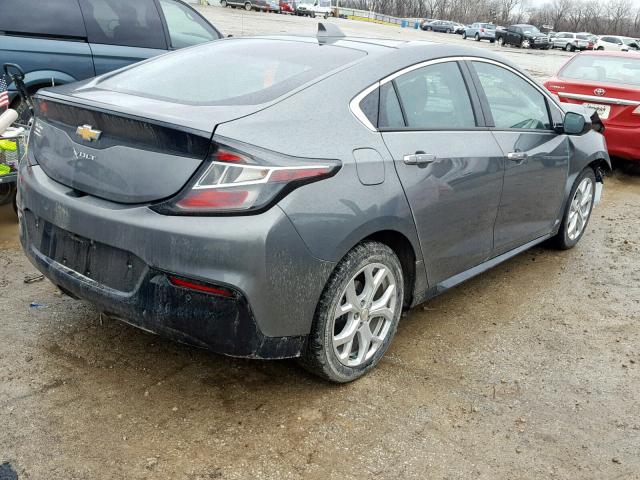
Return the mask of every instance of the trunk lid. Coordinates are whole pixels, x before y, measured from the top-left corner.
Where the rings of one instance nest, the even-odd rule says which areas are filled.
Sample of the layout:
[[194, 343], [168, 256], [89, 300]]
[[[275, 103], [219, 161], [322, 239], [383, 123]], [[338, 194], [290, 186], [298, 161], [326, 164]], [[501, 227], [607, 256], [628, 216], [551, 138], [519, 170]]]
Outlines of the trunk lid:
[[31, 140], [31, 152], [35, 160], [51, 178], [78, 191], [79, 194], [87, 194], [120, 203], [131, 204], [154, 202], [173, 196], [185, 185], [206, 158], [214, 129], [217, 125], [251, 113], [258, 108], [247, 106], [195, 106], [183, 105], [109, 91], [94, 89], [76, 90], [68, 95], [64, 87], [55, 91], [43, 91], [36, 97], [36, 117]]
[[625, 126], [637, 125], [640, 121], [640, 115], [632, 113], [640, 107], [640, 88], [636, 89], [630, 86], [607, 83], [595, 85], [591, 82], [583, 82], [575, 80], [559, 79], [553, 79], [547, 83], [549, 90], [558, 95], [562, 102], [584, 105], [597, 111], [601, 119], [606, 125]]

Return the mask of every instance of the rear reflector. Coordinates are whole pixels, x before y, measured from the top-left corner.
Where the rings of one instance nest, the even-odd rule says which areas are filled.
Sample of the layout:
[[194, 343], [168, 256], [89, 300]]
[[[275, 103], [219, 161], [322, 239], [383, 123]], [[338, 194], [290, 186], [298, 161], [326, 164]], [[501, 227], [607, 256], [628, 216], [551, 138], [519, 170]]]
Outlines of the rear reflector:
[[171, 284], [177, 287], [183, 288], [200, 292], [231, 298], [235, 296], [231, 290], [221, 287], [213, 286], [193, 281], [183, 279], [173, 276], [169, 276], [169, 280]]

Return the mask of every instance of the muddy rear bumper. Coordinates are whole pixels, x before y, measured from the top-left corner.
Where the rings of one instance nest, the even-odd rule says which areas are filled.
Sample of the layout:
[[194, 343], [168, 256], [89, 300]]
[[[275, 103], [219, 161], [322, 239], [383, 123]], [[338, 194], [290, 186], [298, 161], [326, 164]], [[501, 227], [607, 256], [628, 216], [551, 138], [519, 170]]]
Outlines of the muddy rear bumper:
[[[316, 305], [334, 264], [313, 257], [286, 215], [277, 207], [250, 217], [176, 217], [160, 215], [145, 206], [125, 206], [87, 196], [79, 196], [71, 189], [47, 177], [40, 167], [22, 165], [18, 201], [23, 248], [35, 266], [64, 291], [95, 304], [100, 310], [147, 330], [228, 355], [259, 358], [281, 358], [298, 356], [310, 330]], [[230, 299], [177, 287], [169, 282], [167, 274], [230, 289], [236, 294]], [[41, 231], [34, 235], [35, 226], [29, 223], [38, 220]]]
[[[124, 292], [108, 286], [65, 266], [60, 260], [67, 262], [67, 258], [59, 258], [66, 254], [58, 247], [62, 241], [61, 234], [56, 227], [45, 221], [39, 221], [37, 230], [31, 212], [22, 212], [23, 219], [20, 238], [25, 252], [33, 264], [58, 287], [70, 296], [88, 301], [110, 316], [150, 332], [160, 334], [168, 338], [230, 356], [271, 359], [297, 357], [304, 344], [305, 336], [275, 337], [266, 337], [257, 326], [248, 302], [242, 293], [231, 290], [234, 294], [231, 298], [185, 289], [172, 284], [167, 273], [138, 264], [129, 269], [140, 275], [134, 279], [132, 291]], [[109, 260], [118, 262], [116, 255], [111, 254]]]

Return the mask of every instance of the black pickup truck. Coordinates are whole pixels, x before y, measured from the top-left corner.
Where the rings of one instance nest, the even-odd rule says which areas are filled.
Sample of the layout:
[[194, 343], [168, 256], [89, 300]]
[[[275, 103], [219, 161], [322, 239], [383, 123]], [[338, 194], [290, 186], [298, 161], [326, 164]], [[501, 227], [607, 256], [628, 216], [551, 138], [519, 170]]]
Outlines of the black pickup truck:
[[525, 24], [511, 25], [506, 30], [496, 31], [496, 41], [502, 46], [512, 45], [521, 48], [535, 48], [549, 50], [551, 46], [548, 36], [540, 32], [538, 28], [534, 26]]

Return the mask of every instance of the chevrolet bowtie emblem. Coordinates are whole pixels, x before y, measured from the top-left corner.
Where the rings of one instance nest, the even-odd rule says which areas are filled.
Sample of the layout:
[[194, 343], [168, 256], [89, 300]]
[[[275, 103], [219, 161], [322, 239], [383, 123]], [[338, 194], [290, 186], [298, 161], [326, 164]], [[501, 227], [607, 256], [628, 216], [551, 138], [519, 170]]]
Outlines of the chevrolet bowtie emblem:
[[91, 125], [83, 125], [78, 127], [77, 126], [76, 134], [86, 141], [90, 141], [97, 140], [100, 138], [102, 132], [98, 130], [94, 130]]

